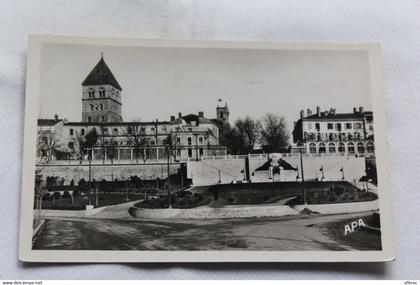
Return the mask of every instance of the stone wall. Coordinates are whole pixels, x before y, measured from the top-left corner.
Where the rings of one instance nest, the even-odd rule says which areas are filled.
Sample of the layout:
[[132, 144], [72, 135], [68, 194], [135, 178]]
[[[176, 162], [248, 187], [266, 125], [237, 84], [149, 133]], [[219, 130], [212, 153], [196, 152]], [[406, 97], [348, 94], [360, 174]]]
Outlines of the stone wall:
[[[168, 176], [166, 163], [157, 163], [155, 164], [120, 164], [116, 165], [102, 164], [92, 164], [91, 169], [91, 178], [97, 181], [104, 179], [108, 181], [113, 181], [116, 179], [123, 180], [136, 175], [142, 179], [146, 180], [159, 178], [160, 179], [164, 179]], [[47, 176], [58, 177], [59, 182], [64, 177], [64, 184], [69, 185], [71, 180], [74, 180], [75, 184], [81, 179], [83, 178], [87, 181], [89, 177], [89, 165], [44, 165], [42, 166], [36, 166], [38, 172], [42, 175], [44, 180]], [[176, 174], [181, 167], [181, 163], [170, 163], [170, 174]]]

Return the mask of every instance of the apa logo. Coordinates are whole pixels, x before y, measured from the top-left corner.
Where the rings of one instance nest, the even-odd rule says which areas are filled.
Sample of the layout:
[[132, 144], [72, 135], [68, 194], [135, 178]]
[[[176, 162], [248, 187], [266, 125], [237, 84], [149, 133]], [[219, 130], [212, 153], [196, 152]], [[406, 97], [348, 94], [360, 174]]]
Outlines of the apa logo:
[[347, 235], [348, 233], [352, 233], [354, 232], [356, 228], [360, 227], [364, 227], [365, 225], [365, 224], [362, 219], [359, 219], [359, 220], [351, 222], [350, 224], [345, 225], [344, 231], [344, 235]]

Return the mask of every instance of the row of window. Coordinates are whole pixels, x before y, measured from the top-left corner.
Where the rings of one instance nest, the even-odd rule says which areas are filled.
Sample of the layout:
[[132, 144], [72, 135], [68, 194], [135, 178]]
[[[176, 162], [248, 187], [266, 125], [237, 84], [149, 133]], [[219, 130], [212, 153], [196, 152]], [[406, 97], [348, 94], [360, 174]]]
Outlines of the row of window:
[[[88, 97], [91, 98], [95, 98], [96, 93], [94, 89], [93, 90], [92, 88], [88, 90]], [[100, 87], [98, 91], [99, 97], [100, 98], [104, 98], [105, 96], [105, 89], [101, 87], [101, 89]]]
[[309, 146], [309, 152], [312, 153], [326, 153], [328, 149], [329, 154], [330, 153], [337, 153], [335, 152], [345, 153], [346, 151], [349, 153], [355, 153], [357, 149], [358, 154], [359, 153], [364, 153], [366, 149], [368, 153], [373, 153], [374, 151], [374, 146], [373, 142], [369, 142], [366, 144], [366, 148], [363, 142], [359, 142], [356, 144], [352, 142], [350, 142], [346, 144], [342, 143], [338, 143], [337, 145], [334, 143], [319, 143], [318, 147], [315, 143], [310, 143]]
[[[204, 142], [204, 137], [202, 136], [198, 136], [197, 144], [203, 144]], [[188, 145], [192, 145], [192, 137], [187, 137], [187, 143]], [[104, 128], [103, 130], [103, 134], [107, 136], [109, 132], [108, 128]], [[181, 139], [180, 137], [176, 137], [176, 142], [178, 145], [181, 144]], [[69, 131], [69, 133], [72, 137], [74, 134], [74, 129], [70, 128]], [[118, 135], [118, 128], [114, 128], [113, 130], [113, 134], [116, 135]], [[151, 145], [155, 145], [157, 143], [153, 140], [151, 140], [150, 143]], [[81, 129], [81, 135], [85, 135], [85, 129]], [[153, 132], [154, 130], [154, 128], [150, 128], [152, 129]], [[127, 142], [127, 145], [129, 145], [129, 142]]]
[[360, 140], [363, 134], [359, 132], [349, 133], [306, 133], [305, 131], [304, 135], [304, 139], [307, 140], [313, 140], [322, 141], [326, 140], [333, 141], [340, 140], [338, 141], [347, 140], [354, 140], [352, 139]]
[[[344, 128], [348, 130], [349, 129], [362, 129], [362, 123], [360, 122], [353, 123], [349, 122], [345, 123], [327, 123], [327, 129], [330, 130], [334, 130], [340, 131]], [[315, 128], [318, 132], [319, 131], [321, 126], [320, 123], [315, 123]], [[311, 122], [308, 122], [308, 129], [310, 129], [311, 131], [312, 127], [313, 127]]]

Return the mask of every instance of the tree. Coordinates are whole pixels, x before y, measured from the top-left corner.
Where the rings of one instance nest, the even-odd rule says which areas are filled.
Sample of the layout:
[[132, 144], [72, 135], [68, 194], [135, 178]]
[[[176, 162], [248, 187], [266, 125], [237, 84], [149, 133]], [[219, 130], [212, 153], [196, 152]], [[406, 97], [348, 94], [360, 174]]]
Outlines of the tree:
[[268, 113], [263, 117], [262, 122], [261, 137], [265, 150], [272, 152], [280, 152], [284, 151], [288, 146], [289, 135], [288, 134], [287, 125], [284, 117], [270, 113]]
[[[147, 142], [145, 135], [145, 130], [144, 128], [140, 126], [140, 122], [138, 121], [134, 121], [130, 123], [125, 127], [124, 133], [127, 137], [127, 143], [133, 146], [134, 154], [137, 163], [140, 156], [141, 147], [145, 146]], [[146, 157], [143, 157], [144, 161], [146, 160]]]
[[52, 159], [55, 152], [57, 141], [56, 141], [54, 133], [48, 130], [42, 130], [42, 129], [38, 131], [37, 138], [37, 150], [38, 154], [37, 157], [39, 158], [36, 162], [36, 164], [45, 163], [47, 163]]
[[102, 123], [100, 126], [100, 134], [99, 134], [97, 143], [101, 149], [102, 163], [106, 162], [105, 161], [105, 157], [106, 157], [111, 160], [111, 163], [113, 163], [115, 148], [117, 141], [114, 139], [115, 137], [113, 132], [106, 129]]
[[250, 152], [251, 152], [259, 138], [261, 127], [261, 123], [257, 120], [252, 119], [250, 116], [247, 116], [243, 119], [238, 119], [235, 123], [235, 127], [240, 135], [243, 137], [244, 143], [249, 153]]
[[87, 149], [90, 149], [97, 143], [98, 139], [98, 134], [96, 128], [92, 128], [84, 137], [82, 136], [78, 137], [79, 146], [79, 150], [81, 154], [82, 158], [85, 154], [91, 155], [92, 151], [91, 153], [86, 152], [89, 150]]

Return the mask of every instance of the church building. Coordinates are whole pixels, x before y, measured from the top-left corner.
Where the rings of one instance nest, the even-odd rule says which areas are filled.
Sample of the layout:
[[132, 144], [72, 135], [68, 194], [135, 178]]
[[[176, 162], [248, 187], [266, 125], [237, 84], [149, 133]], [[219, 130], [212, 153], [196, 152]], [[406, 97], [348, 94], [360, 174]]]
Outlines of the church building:
[[[83, 119], [79, 122], [72, 122], [60, 118], [56, 115], [54, 119], [38, 119], [38, 128], [37, 163], [48, 163], [52, 160], [82, 160], [88, 157], [106, 163], [124, 163], [128, 162], [145, 163], [168, 160], [173, 161], [200, 160], [203, 156], [226, 155], [226, 147], [219, 145], [219, 132], [218, 125], [229, 122], [229, 110], [227, 104], [221, 105], [221, 99], [216, 109], [216, 118], [212, 119], [206, 118], [203, 111], [196, 114], [183, 115], [180, 111], [177, 116], [171, 116], [169, 120], [142, 122], [137, 121], [127, 122], [123, 120], [122, 111], [122, 88], [106, 63], [102, 55], [100, 60], [82, 83], [81, 111]], [[93, 132], [97, 135], [96, 144], [88, 150], [82, 148], [88, 134]]]

